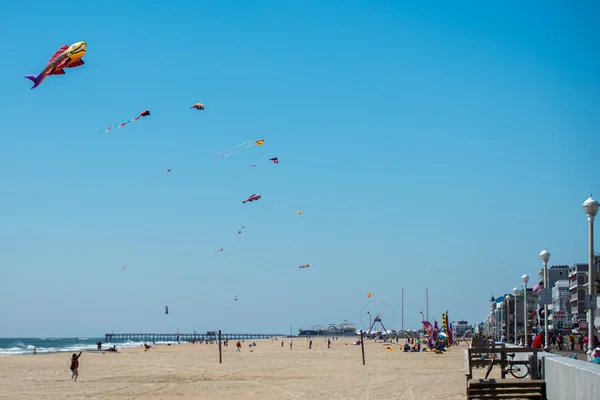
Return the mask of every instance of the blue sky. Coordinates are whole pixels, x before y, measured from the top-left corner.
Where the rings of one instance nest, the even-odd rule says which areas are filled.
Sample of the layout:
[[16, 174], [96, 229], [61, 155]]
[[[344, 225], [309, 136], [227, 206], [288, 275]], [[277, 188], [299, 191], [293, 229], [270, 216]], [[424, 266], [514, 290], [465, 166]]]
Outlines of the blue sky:
[[[587, 220], [580, 206], [591, 192], [599, 194], [600, 62], [597, 3], [518, 2], [292, 1], [185, 1], [178, 2], [138, 1], [85, 4], [78, 2], [30, 2], [28, 7], [8, 0], [0, 8], [0, 40], [7, 60], [0, 64], [2, 131], [0, 143], [0, 336], [91, 336], [113, 331], [199, 331], [282, 332], [347, 320], [359, 326], [367, 292], [394, 307], [394, 328], [401, 328], [401, 288], [405, 288], [404, 328], [418, 328], [428, 287], [430, 319], [449, 309], [451, 319], [481, 320], [488, 312], [487, 300], [518, 285], [523, 272], [533, 277], [541, 265], [537, 254], [545, 247], [553, 254], [549, 264], [570, 264], [587, 260]], [[39, 73], [60, 45], [87, 41], [85, 65], [48, 78], [35, 90], [22, 75]], [[265, 138], [265, 144], [216, 162], [214, 152], [243, 142]], [[135, 116], [146, 108], [152, 115], [124, 128], [100, 136], [97, 131]], [[240, 201], [256, 192], [263, 199], [243, 205]], [[206, 103], [203, 112], [188, 109], [195, 102]], [[272, 156], [280, 157], [280, 165], [268, 163]]]

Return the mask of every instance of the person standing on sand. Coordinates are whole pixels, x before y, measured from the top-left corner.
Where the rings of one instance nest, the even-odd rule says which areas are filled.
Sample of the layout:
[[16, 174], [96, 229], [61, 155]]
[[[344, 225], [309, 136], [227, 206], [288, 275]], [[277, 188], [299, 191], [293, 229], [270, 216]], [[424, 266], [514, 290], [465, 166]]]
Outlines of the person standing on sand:
[[291, 338], [289, 343], [290, 345], [290, 350], [292, 350], [293, 344], [293, 342]]
[[76, 381], [78, 376], [78, 370], [79, 362], [78, 360], [82, 353], [81, 351], [78, 356], [75, 352], [72, 356], [70, 369], [71, 371], [71, 377], [72, 381]]
[[281, 347], [285, 346], [284, 345], [284, 340], [282, 340], [281, 343]]
[[309, 342], [309, 349], [312, 349], [312, 338]]

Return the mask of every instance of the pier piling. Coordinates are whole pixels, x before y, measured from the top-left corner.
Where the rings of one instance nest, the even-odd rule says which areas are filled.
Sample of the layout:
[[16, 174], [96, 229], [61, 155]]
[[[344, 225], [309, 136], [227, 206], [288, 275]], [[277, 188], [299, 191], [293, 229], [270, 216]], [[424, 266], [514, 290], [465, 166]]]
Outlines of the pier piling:
[[[177, 342], [178, 333], [106, 333], [104, 343], [120, 343], [129, 341], [138, 342]], [[280, 333], [276, 334], [250, 333], [221, 333], [219, 340], [239, 340], [262, 339], [269, 339], [275, 337], [284, 337], [285, 335]], [[218, 332], [208, 332], [204, 333], [179, 334], [180, 340], [184, 342], [199, 341], [216, 341], [218, 337]]]

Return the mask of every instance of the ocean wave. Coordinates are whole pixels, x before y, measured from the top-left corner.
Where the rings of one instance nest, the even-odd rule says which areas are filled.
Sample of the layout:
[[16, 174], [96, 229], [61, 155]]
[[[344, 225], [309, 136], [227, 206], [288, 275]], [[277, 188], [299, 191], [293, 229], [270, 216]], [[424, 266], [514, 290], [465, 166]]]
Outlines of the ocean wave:
[[[19, 345], [13, 345], [12, 347], [4, 348], [0, 348], [0, 356], [24, 355], [33, 354], [34, 348], [38, 354], [40, 354], [87, 351], [97, 350], [97, 344], [80, 344], [74, 343], [59, 347], [36, 347], [32, 345], [26, 345], [19, 341]], [[127, 342], [111, 343], [102, 343], [102, 349], [105, 350], [116, 345], [117, 349], [124, 348], [132, 348], [141, 346], [145, 343], [153, 343], [151, 342], [143, 342], [125, 341]], [[161, 345], [177, 344], [177, 341], [158, 341], [154, 343]]]

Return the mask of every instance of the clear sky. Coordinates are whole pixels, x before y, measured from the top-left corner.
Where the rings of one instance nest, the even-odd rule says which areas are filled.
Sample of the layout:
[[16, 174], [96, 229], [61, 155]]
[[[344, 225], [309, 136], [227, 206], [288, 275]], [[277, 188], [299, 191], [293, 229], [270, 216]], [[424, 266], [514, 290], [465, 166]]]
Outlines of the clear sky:
[[[283, 332], [348, 320], [359, 327], [368, 291], [395, 310], [394, 328], [401, 328], [401, 288], [405, 288], [404, 328], [419, 328], [428, 287], [430, 319], [448, 309], [451, 319], [482, 320], [488, 312], [489, 293], [501, 294], [518, 285], [523, 272], [535, 277], [541, 265], [537, 254], [545, 247], [552, 253], [551, 265], [587, 261], [587, 221], [581, 206], [591, 192], [600, 197], [599, 165], [600, 125], [600, 35], [598, 3], [437, 1], [148, 1], [34, 2], [4, 1], [0, 7], [0, 40], [4, 55], [0, 68], [0, 336], [96, 336], [112, 331], [174, 331]], [[39, 73], [60, 45], [87, 41], [85, 65], [48, 78], [36, 90], [23, 75]], [[213, 152], [258, 138], [266, 143], [217, 162]], [[99, 130], [132, 118], [146, 108], [152, 115], [126, 127], [99, 136]], [[255, 192], [263, 198], [247, 205], [240, 202]], [[204, 111], [189, 110], [196, 101], [207, 105]], [[279, 165], [267, 161], [276, 155]]]

